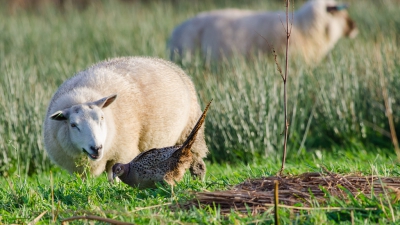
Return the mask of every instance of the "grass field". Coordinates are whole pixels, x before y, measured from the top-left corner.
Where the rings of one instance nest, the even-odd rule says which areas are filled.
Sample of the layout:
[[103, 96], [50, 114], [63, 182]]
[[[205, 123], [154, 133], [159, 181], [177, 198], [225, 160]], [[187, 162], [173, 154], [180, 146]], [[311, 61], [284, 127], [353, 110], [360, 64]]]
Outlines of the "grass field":
[[[213, 97], [214, 102], [208, 115], [206, 125], [206, 139], [211, 152], [208, 158], [208, 173], [205, 183], [194, 181], [187, 177], [172, 190], [168, 187], [141, 191], [129, 188], [122, 184], [109, 185], [104, 176], [84, 182], [53, 165], [45, 155], [42, 137], [42, 125], [49, 100], [60, 84], [75, 73], [99, 61], [117, 56], [142, 55], [167, 58], [166, 44], [174, 26], [201, 11], [229, 7], [274, 10], [285, 10], [281, 1], [239, 0], [213, 1], [151, 1], [128, 4], [117, 1], [103, 0], [82, 11], [71, 9], [61, 12], [52, 7], [29, 11], [8, 12], [6, 7], [0, 7], [0, 206], [0, 224], [27, 223], [46, 210], [40, 224], [59, 223], [62, 219], [76, 215], [90, 214], [143, 224], [207, 223], [214, 224], [273, 223], [273, 216], [269, 213], [258, 215], [232, 213], [226, 216], [220, 214], [218, 208], [179, 210], [171, 209], [171, 205], [191, 199], [193, 191], [226, 190], [248, 178], [275, 175], [279, 168], [283, 137], [282, 82], [271, 59], [260, 58], [249, 61], [237, 58], [227, 64], [207, 68], [199, 58], [192, 62], [181, 62], [181, 66], [193, 79], [203, 106]], [[289, 99], [289, 112], [290, 126], [287, 173], [319, 172], [321, 164], [336, 173], [378, 174], [384, 176], [400, 176], [400, 167], [392, 146], [388, 119], [382, 90], [388, 90], [388, 106], [393, 115], [396, 130], [400, 133], [400, 90], [400, 57], [398, 48], [400, 29], [400, 3], [395, 0], [351, 0], [350, 14], [360, 29], [358, 37], [352, 40], [342, 39], [325, 60], [311, 68], [294, 59], [290, 64]], [[327, 202], [327, 206], [340, 207], [344, 210], [307, 210], [296, 213], [290, 210], [281, 210], [281, 221], [286, 224], [342, 224], [398, 223], [400, 206], [384, 196], [376, 196], [371, 199], [363, 198], [346, 202], [333, 198]], [[347, 210], [350, 208], [376, 208], [376, 210]], [[302, 1], [296, 0], [296, 7]]]
[[[131, 188], [122, 183], [114, 185], [108, 183], [105, 175], [95, 179], [89, 179], [84, 182], [78, 177], [69, 175], [64, 171], [56, 169], [29, 177], [15, 175], [0, 180], [0, 198], [1, 202], [0, 219], [4, 224], [17, 223], [27, 223], [43, 212], [48, 211], [40, 221], [44, 224], [58, 223], [63, 219], [78, 215], [95, 215], [138, 224], [268, 224], [273, 223], [273, 215], [271, 211], [253, 216], [250, 210], [247, 214], [233, 212], [228, 215], [221, 215], [217, 206], [199, 209], [195, 208], [184, 209], [171, 208], [180, 202], [182, 204], [192, 199], [194, 192], [199, 191], [225, 190], [249, 178], [275, 175], [279, 168], [279, 159], [273, 158], [266, 160], [262, 160], [249, 164], [208, 164], [208, 174], [205, 183], [194, 181], [186, 174], [185, 179], [172, 189], [164, 186], [154, 190], [139, 190]], [[348, 202], [327, 195], [327, 205], [313, 204], [314, 210], [303, 210], [297, 213], [287, 209], [281, 209], [280, 214], [281, 219], [284, 224], [334, 224], [338, 223], [349, 224], [353, 220], [355, 224], [385, 224], [400, 220], [399, 203], [392, 204], [392, 198], [383, 195], [370, 198], [361, 196], [353, 199], [350, 195]], [[299, 157], [288, 162], [286, 173], [291, 174], [299, 174], [306, 171], [313, 172], [321, 172], [320, 166], [324, 165], [334, 173], [354, 173], [371, 174], [385, 176], [400, 176], [400, 167], [391, 159], [391, 155], [387, 156], [377, 153], [372, 154], [362, 151], [357, 155], [345, 150], [339, 152], [329, 153], [321, 158], [317, 153]], [[323, 206], [335, 207], [335, 210], [317, 210]]]

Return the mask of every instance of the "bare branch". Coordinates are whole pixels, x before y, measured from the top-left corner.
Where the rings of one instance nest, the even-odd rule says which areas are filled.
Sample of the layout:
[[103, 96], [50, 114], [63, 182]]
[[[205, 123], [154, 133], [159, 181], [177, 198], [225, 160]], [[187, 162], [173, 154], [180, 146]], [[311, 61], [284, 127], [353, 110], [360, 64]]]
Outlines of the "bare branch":
[[277, 66], [277, 69], [279, 73], [280, 74], [283, 81], [285, 81], [285, 78], [284, 78], [282, 70], [277, 60], [277, 55], [275, 50], [272, 45], [268, 42], [268, 40], [256, 31], [255, 31], [257, 34], [265, 40], [267, 44], [274, 56], [274, 60]]
[[283, 148], [282, 165], [279, 174], [281, 176], [283, 172], [285, 166], [287, 150], [287, 145], [288, 133], [289, 123], [287, 117], [287, 81], [289, 69], [288, 67], [289, 53], [289, 41], [290, 37], [289, 28], [289, 10], [290, 0], [286, 0], [286, 52], [285, 65], [284, 86], [284, 121], [285, 125], [284, 134], [284, 144]]
[[287, 33], [287, 29], [286, 29], [282, 20], [279, 14], [279, 18], [281, 22], [282, 27], [285, 32], [286, 33]]
[[291, 35], [293, 25], [294, 17], [294, 2], [292, 5], [292, 11], [291, 15], [292, 17], [290, 25], [289, 34], [290, 37]]
[[29, 225], [33, 225], [37, 223], [38, 221], [39, 223], [39, 220], [48, 212], [46, 211], [43, 212], [32, 221], [27, 224]]

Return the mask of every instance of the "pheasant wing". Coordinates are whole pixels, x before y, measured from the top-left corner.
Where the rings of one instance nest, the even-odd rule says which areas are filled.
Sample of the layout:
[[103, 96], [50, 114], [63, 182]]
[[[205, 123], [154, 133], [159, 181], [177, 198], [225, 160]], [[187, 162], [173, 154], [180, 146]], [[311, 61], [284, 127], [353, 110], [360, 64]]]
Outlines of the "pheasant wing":
[[157, 166], [157, 164], [169, 159], [174, 153], [176, 151], [181, 147], [179, 144], [178, 146], [174, 146], [162, 148], [154, 148], [141, 153], [131, 161], [136, 163], [143, 162], [152, 162], [150, 163], [145, 163], [143, 164]]

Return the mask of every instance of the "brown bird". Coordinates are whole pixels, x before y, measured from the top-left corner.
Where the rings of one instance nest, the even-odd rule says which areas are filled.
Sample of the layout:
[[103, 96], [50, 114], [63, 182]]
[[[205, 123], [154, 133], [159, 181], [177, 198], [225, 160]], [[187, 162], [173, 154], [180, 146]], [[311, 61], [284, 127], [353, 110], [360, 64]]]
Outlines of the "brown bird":
[[208, 104], [191, 132], [183, 144], [180, 145], [162, 148], [154, 148], [141, 153], [130, 162], [126, 164], [118, 163], [114, 164], [112, 170], [114, 179], [117, 175], [121, 181], [132, 187], [137, 187], [142, 189], [156, 187], [155, 183], [164, 181], [173, 186], [176, 182], [181, 180], [186, 170], [190, 167], [192, 160], [192, 156], [191, 147], [195, 140], [196, 134], [204, 122], [207, 112], [212, 100]]

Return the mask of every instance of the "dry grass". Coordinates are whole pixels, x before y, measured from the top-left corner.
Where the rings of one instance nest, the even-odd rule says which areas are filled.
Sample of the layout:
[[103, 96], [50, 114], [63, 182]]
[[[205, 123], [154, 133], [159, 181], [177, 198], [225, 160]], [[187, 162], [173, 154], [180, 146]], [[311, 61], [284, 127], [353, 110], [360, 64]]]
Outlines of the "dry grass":
[[[387, 196], [389, 193], [395, 203], [400, 197], [400, 177], [364, 176], [355, 174], [341, 175], [335, 173], [327, 172], [325, 173], [306, 173], [296, 176], [275, 176], [252, 179], [250, 179], [234, 187], [230, 190], [210, 192], [200, 192], [196, 194], [196, 198], [184, 206], [189, 207], [193, 206], [197, 207], [219, 205], [221, 209], [221, 213], [230, 213], [232, 209], [240, 212], [247, 213], [250, 209], [252, 213], [262, 213], [270, 209], [274, 206], [274, 181], [279, 181], [279, 197], [280, 207], [289, 208], [296, 210], [311, 210], [315, 202], [320, 205], [319, 209], [331, 196], [346, 201], [350, 199], [356, 199], [362, 196]], [[337, 209], [334, 207], [327, 207], [327, 209]], [[295, 205], [301, 205], [301, 207], [293, 206]]]

